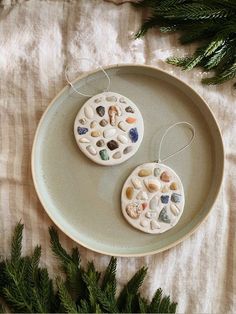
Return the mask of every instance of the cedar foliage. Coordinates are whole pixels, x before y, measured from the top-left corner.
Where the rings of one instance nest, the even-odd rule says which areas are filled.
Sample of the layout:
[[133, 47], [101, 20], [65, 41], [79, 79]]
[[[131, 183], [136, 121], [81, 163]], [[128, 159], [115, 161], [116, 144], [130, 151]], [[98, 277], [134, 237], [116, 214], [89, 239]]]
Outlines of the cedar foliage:
[[22, 246], [23, 224], [18, 223], [15, 229], [12, 241], [10, 258], [0, 261], [0, 304], [0, 312], [35, 313], [146, 313], [175, 313], [177, 304], [170, 301], [170, 297], [162, 296], [162, 290], [158, 288], [151, 301], [142, 297], [139, 291], [147, 272], [147, 268], [143, 267], [132, 277], [117, 296], [116, 267], [117, 262], [116, 258], [112, 257], [103, 275], [95, 269], [93, 262], [89, 262], [85, 270], [81, 265], [80, 256], [77, 246], [69, 253], [61, 246], [57, 232], [54, 227], [49, 228], [52, 250], [59, 262], [61, 267], [64, 279], [57, 277], [54, 284], [49, 275], [47, 269], [40, 267], [41, 246], [36, 246], [31, 256], [22, 256]]
[[[150, 11], [150, 17], [145, 21], [136, 35], [137, 38], [146, 34], [149, 29], [154, 27], [158, 27], [160, 31], [165, 33], [179, 31], [180, 35], [179, 40], [181, 44], [198, 43], [198, 47], [192, 56], [171, 57], [167, 59], [168, 64], [179, 66], [184, 70], [190, 70], [198, 66], [202, 67], [206, 71], [214, 70], [216, 75], [201, 80], [205, 84], [221, 84], [229, 80], [235, 79], [236, 75], [236, 0], [141, 0], [136, 5], [137, 7], [148, 8]], [[236, 82], [233, 86], [236, 87]]]

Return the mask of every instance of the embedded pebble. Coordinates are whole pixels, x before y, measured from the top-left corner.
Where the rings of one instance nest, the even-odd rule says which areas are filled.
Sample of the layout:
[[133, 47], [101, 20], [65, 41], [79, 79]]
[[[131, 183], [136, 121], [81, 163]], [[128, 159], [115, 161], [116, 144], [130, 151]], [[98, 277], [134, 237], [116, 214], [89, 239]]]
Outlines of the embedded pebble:
[[136, 119], [131, 117], [128, 117], [126, 120], [127, 123], [132, 124], [136, 122]]
[[123, 144], [127, 144], [129, 140], [128, 139], [125, 135], [118, 135], [117, 139]]
[[129, 131], [129, 136], [132, 142], [134, 143], [138, 141], [138, 133], [137, 128], [131, 128]]
[[129, 106], [125, 108], [125, 111], [130, 113], [134, 113], [134, 111], [132, 107], [130, 106]]
[[158, 191], [161, 187], [161, 185], [159, 181], [151, 179], [144, 179], [144, 183], [149, 192], [153, 193], [154, 192]]
[[107, 145], [110, 150], [113, 150], [119, 147], [118, 143], [114, 140], [112, 140], [108, 142]]
[[118, 111], [116, 107], [117, 106], [110, 106], [108, 110], [109, 120], [110, 118], [110, 124], [113, 126], [117, 125], [116, 124], [116, 116], [118, 115]]
[[176, 182], [172, 182], [170, 186], [170, 189], [173, 190], [177, 190], [178, 188], [178, 186]]
[[79, 135], [83, 135], [87, 133], [88, 132], [88, 128], [80, 127], [79, 128], [78, 126], [77, 131]]
[[98, 123], [103, 127], [105, 127], [108, 123], [109, 122], [105, 119], [103, 119]]
[[161, 172], [161, 169], [159, 168], [155, 168], [154, 171], [154, 176], [159, 177]]
[[120, 116], [122, 115], [122, 111], [120, 107], [119, 106], [115, 106], [117, 111], [117, 115]]
[[167, 213], [167, 208], [165, 207], [164, 206], [160, 213], [158, 219], [158, 220], [163, 222], [165, 223], [169, 223], [171, 222], [169, 217]]
[[94, 102], [96, 103], [100, 103], [102, 100], [101, 96], [100, 98], [95, 99]]
[[118, 159], [122, 157], [120, 156], [122, 156], [120, 151], [116, 152], [115, 155], [114, 153], [112, 157], [115, 159]]
[[145, 177], [151, 175], [152, 171], [148, 169], [142, 169], [138, 172], [138, 176], [141, 177]]
[[101, 136], [101, 133], [98, 131], [92, 131], [91, 134], [92, 137], [97, 137]]
[[116, 133], [116, 129], [114, 128], [110, 129], [106, 129], [103, 133], [104, 137], [107, 138], [113, 137]]
[[121, 130], [125, 132], [125, 130], [126, 132], [128, 128], [127, 124], [124, 123], [126, 122], [121, 121], [122, 122], [119, 122], [118, 126]]
[[82, 118], [79, 120], [79, 124], [80, 123], [83, 125], [85, 125], [87, 122], [86, 118]]
[[125, 154], [127, 154], [131, 152], [133, 148], [131, 147], [133, 146], [129, 146], [125, 148], [123, 152]]
[[94, 114], [94, 112], [92, 108], [90, 107], [92, 106], [86, 106], [84, 110], [85, 116], [89, 119], [93, 118]]
[[148, 200], [148, 196], [146, 192], [145, 191], [141, 191], [137, 194], [136, 199], [139, 200]]
[[169, 182], [170, 181], [170, 177], [168, 173], [165, 171], [161, 174], [160, 179], [165, 182]]
[[156, 220], [151, 220], [150, 225], [151, 229], [153, 230], [158, 229], [160, 229], [160, 226]]
[[97, 121], [92, 121], [90, 124], [90, 128], [93, 128], [97, 126]]
[[157, 210], [158, 208], [159, 200], [158, 196], [154, 196], [150, 201], [149, 206], [149, 208], [153, 210]]
[[161, 198], [161, 202], [164, 204], [168, 204], [169, 200], [169, 195], [162, 195]]
[[142, 184], [140, 180], [137, 178], [132, 178], [131, 181], [135, 188], [136, 189], [141, 189], [142, 188]]
[[119, 102], [122, 103], [126, 103], [125, 99], [123, 97], [119, 99]]
[[96, 149], [91, 145], [90, 145], [86, 147], [87, 151], [92, 155], [96, 155], [97, 153]]
[[96, 109], [97, 114], [101, 117], [103, 117], [105, 113], [105, 107], [101, 106], [98, 106]]
[[148, 211], [145, 215], [145, 217], [151, 219], [152, 218], [156, 218], [157, 214], [158, 213], [154, 212]]
[[131, 203], [126, 206], [126, 211], [129, 216], [134, 219], [137, 219], [140, 215], [142, 212], [142, 205], [136, 202], [135, 203]]
[[149, 203], [142, 203], [142, 207], [144, 211], [147, 207], [149, 205], [147, 204]]
[[140, 222], [140, 225], [144, 227], [147, 227], [149, 223], [150, 222], [146, 219], [142, 219]]
[[101, 140], [97, 141], [96, 145], [99, 147], [103, 147], [105, 145], [105, 141], [104, 140]]
[[173, 204], [171, 204], [170, 207], [172, 213], [176, 216], [178, 216], [180, 212], [180, 210], [177, 205]]
[[166, 186], [164, 186], [162, 190], [162, 193], [167, 193], [169, 190], [170, 189]]
[[114, 96], [107, 96], [106, 99], [106, 101], [111, 102], [116, 102], [117, 100], [118, 99]]
[[171, 201], [175, 203], [177, 203], [181, 202], [181, 195], [177, 193], [173, 193], [171, 196]]
[[109, 156], [106, 149], [104, 149], [99, 152], [99, 153], [102, 160], [109, 160]]
[[133, 197], [134, 192], [134, 188], [132, 187], [127, 187], [126, 191], [126, 195], [129, 200], [131, 200]]
[[86, 138], [80, 138], [79, 142], [82, 143], [89, 143], [90, 141]]

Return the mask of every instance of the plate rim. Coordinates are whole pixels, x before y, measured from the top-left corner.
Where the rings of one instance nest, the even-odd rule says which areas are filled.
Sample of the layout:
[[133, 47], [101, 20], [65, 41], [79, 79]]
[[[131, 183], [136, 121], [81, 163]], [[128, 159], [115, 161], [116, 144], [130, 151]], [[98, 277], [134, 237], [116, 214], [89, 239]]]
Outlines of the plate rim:
[[[169, 73], [166, 71], [155, 66], [141, 64], [125, 63], [118, 63], [102, 67], [105, 70], [111, 70], [116, 68], [131, 67], [141, 68], [148, 69], [160, 72], [170, 77], [174, 80], [178, 82], [186, 87], [198, 97], [199, 97], [209, 111], [216, 126], [219, 133], [219, 137], [222, 154], [222, 165], [219, 177], [220, 177], [219, 185], [218, 186], [210, 208], [203, 218], [188, 232], [184, 235], [170, 244], [158, 249], [147, 252], [139, 253], [113, 253], [91, 247], [90, 245], [84, 243], [79, 239], [77, 239], [72, 235], [58, 222], [56, 220], [47, 208], [42, 195], [41, 195], [37, 184], [36, 171], [34, 166], [35, 164], [35, 159], [36, 145], [40, 130], [43, 123], [44, 119], [56, 100], [71, 86], [68, 84], [64, 86], [61, 90], [51, 101], [43, 113], [37, 126], [33, 142], [31, 153], [31, 172], [35, 191], [43, 208], [49, 217], [56, 226], [65, 234], [76, 243], [94, 252], [110, 256], [125, 257], [140, 257], [144, 256], [153, 255], [167, 250], [179, 244], [188, 238], [205, 222], [209, 215], [212, 211], [218, 197], [222, 184], [224, 175], [225, 161], [225, 152], [222, 134], [218, 123], [214, 114], [212, 110], [202, 96], [194, 89], [188, 84], [174, 75]], [[97, 73], [101, 71], [101, 68], [97, 68], [97, 69], [89, 71], [75, 78], [72, 82], [73, 85], [78, 81]]]

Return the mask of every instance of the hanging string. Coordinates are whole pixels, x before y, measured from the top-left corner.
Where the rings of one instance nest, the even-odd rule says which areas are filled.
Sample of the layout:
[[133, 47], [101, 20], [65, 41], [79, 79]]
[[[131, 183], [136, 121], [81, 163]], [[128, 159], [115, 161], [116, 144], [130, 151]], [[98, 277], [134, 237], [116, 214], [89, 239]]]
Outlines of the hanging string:
[[[195, 137], [195, 130], [192, 124], [188, 123], [189, 122], [181, 121], [183, 122], [179, 122], [175, 123], [168, 128], [167, 129], [163, 135], [160, 142], [158, 153], [158, 159], [156, 162], [158, 163], [163, 162], [167, 160], [181, 152], [191, 145]], [[166, 156], [165, 158], [161, 159], [161, 154], [162, 146], [164, 139], [170, 130], [179, 125], [184, 125], [188, 127], [191, 130], [192, 134], [192, 135], [188, 143], [179, 149], [175, 152], [171, 154]]]
[[[99, 68], [101, 69], [108, 81], [107, 88], [104, 90], [102, 91], [107, 92], [111, 89], [110, 88], [111, 80], [109, 76], [102, 66], [98, 64], [93, 60], [88, 58], [79, 58], [79, 60], [86, 60], [94, 63], [98, 65]], [[95, 96], [93, 95], [86, 94], [79, 91], [74, 87], [73, 83], [69, 80], [68, 73], [68, 66], [66, 66], [65, 71], [65, 78], [67, 82], [76, 93], [82, 96], [89, 97]]]

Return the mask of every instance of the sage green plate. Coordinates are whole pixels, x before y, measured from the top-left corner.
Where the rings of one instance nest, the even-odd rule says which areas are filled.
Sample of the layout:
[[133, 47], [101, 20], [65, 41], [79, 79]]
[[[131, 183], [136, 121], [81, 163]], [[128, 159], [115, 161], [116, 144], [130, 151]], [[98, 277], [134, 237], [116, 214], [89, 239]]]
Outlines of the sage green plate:
[[[39, 124], [35, 137], [32, 155], [32, 170], [35, 187], [40, 200], [46, 211], [53, 221], [70, 237], [87, 248], [104, 254], [123, 256], [138, 256], [160, 252], [177, 244], [193, 232], [208, 215], [216, 199], [222, 181], [224, 161], [224, 153], [221, 135], [215, 119], [209, 108], [202, 98], [186, 84], [174, 77], [156, 68], [140, 65], [117, 65], [106, 69], [111, 79], [111, 90], [124, 95], [131, 99], [139, 108], [144, 118], [144, 136], [143, 141], [137, 153], [131, 159], [117, 166], [105, 167], [95, 164], [83, 155], [77, 146], [73, 132], [73, 124], [78, 111], [87, 98], [77, 95], [69, 86], [64, 88], [48, 107]], [[131, 227], [122, 216], [120, 205], [120, 195], [123, 184], [133, 169], [140, 164], [156, 160], [160, 139], [163, 133], [169, 125], [179, 121], [187, 121], [193, 124], [196, 130], [196, 137], [191, 147], [166, 162], [181, 178], [185, 191], [186, 202], [184, 212], [178, 224], [168, 232], [158, 235], [145, 234]], [[99, 70], [78, 78], [74, 83], [76, 88], [85, 93], [97, 94], [105, 88], [107, 83], [103, 73]], [[179, 127], [170, 133], [163, 145], [163, 156], [174, 151], [188, 141], [189, 134], [187, 129]]]

